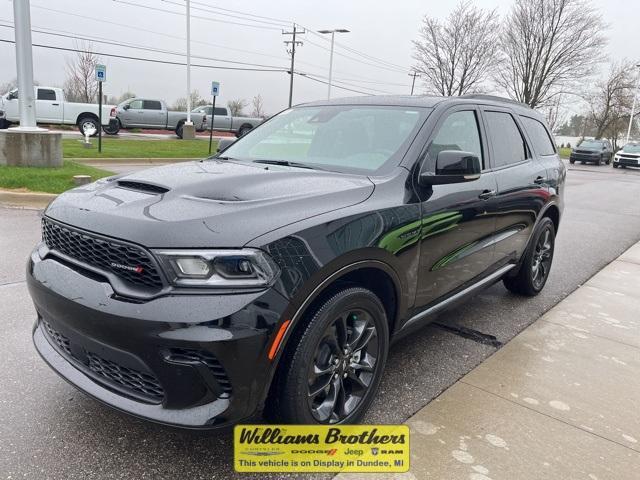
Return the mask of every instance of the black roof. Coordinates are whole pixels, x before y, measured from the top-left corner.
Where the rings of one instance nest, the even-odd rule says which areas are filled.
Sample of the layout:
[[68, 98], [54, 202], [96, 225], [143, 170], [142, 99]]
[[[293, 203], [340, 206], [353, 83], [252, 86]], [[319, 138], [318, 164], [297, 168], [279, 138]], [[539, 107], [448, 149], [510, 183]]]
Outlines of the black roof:
[[497, 96], [476, 94], [470, 95], [448, 97], [425, 95], [377, 95], [348, 97], [317, 101], [303, 104], [305, 106], [336, 105], [382, 105], [432, 108], [438, 105], [445, 103], [457, 104], [464, 103], [503, 106], [509, 107], [519, 111], [521, 113], [531, 115], [534, 111], [526, 104], [510, 99]]

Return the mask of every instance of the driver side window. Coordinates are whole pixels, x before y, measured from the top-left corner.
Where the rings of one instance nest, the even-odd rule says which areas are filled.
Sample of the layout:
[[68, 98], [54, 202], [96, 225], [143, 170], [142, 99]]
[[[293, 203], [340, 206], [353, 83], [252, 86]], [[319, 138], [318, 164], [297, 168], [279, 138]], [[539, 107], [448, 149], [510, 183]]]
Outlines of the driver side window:
[[438, 154], [442, 151], [449, 150], [461, 151], [473, 153], [480, 159], [484, 169], [484, 160], [476, 112], [472, 110], [456, 111], [449, 115], [441, 125], [438, 132], [431, 142], [428, 148], [428, 156], [430, 164], [434, 165]]
[[143, 101], [141, 100], [134, 100], [129, 103], [130, 110], [131, 109], [142, 109], [143, 107]]

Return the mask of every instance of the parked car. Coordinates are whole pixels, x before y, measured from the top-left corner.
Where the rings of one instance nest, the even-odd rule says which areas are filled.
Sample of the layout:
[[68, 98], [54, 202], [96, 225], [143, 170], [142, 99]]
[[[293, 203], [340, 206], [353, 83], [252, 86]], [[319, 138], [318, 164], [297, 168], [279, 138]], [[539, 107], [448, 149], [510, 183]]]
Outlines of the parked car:
[[[182, 138], [182, 128], [187, 119], [187, 112], [170, 111], [164, 101], [155, 99], [135, 98], [131, 98], [120, 103], [115, 110], [116, 122], [105, 129], [105, 133], [112, 135], [117, 134], [121, 128], [139, 128], [150, 129], [173, 130], [179, 138]], [[206, 119], [206, 115], [199, 113], [191, 113], [191, 120], [197, 130], [203, 130]]]
[[71, 384], [109, 406], [155, 422], [190, 428], [214, 428], [247, 419], [264, 406], [268, 416], [282, 423], [327, 424], [357, 422], [370, 404], [380, 383], [390, 343], [415, 332], [442, 312], [501, 279], [510, 291], [525, 297], [539, 294], [549, 277], [563, 205], [566, 172], [542, 115], [521, 104], [489, 96], [439, 97], [386, 96], [349, 98], [300, 105], [277, 115], [211, 158], [107, 178], [60, 195], [47, 207], [42, 220], [43, 237], [28, 261], [27, 282], [38, 315], [32, 335], [41, 357]]
[[622, 149], [615, 153], [613, 161], [613, 167], [616, 168], [620, 167], [624, 168], [628, 166], [633, 167], [640, 167], [640, 143], [636, 142], [630, 142], [625, 145]]
[[612, 144], [607, 139], [585, 139], [576, 147], [570, 152], [570, 163], [573, 164], [577, 161], [584, 163], [590, 162], [600, 166], [603, 163], [610, 164], [613, 154]]
[[[261, 118], [239, 117], [232, 116], [226, 107], [215, 107], [214, 130], [232, 132], [238, 136], [242, 136], [252, 129], [261, 124], [265, 120]], [[203, 129], [210, 130], [212, 118], [213, 105], [197, 107], [193, 112], [206, 115], [206, 122]]]
[[[36, 117], [37, 123], [55, 125], [77, 125], [79, 130], [83, 135], [88, 131], [98, 132], [100, 127], [99, 116], [99, 104], [93, 104], [66, 102], [63, 90], [55, 87], [35, 86], [34, 90]], [[7, 128], [13, 123], [19, 123], [19, 102], [18, 89], [12, 89], [0, 97], [0, 128]], [[107, 127], [112, 117], [112, 105], [103, 105], [102, 110], [102, 125]]]

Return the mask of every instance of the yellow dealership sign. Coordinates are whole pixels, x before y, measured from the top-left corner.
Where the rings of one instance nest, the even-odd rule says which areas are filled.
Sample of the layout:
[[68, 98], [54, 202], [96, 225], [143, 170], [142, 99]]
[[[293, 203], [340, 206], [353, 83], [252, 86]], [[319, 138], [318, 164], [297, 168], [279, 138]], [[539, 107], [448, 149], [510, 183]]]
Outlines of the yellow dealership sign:
[[302, 425], [237, 425], [234, 429], [234, 466], [237, 472], [405, 472], [409, 470], [410, 457], [409, 446], [409, 427], [405, 425], [338, 425], [334, 426]]

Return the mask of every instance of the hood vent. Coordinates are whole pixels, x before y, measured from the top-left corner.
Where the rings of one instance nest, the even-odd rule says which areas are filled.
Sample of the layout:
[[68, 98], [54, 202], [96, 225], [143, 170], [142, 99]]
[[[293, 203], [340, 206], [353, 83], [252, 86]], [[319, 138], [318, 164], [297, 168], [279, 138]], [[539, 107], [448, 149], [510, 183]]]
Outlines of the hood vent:
[[118, 186], [124, 188], [132, 190], [141, 191], [146, 193], [155, 194], [163, 194], [169, 191], [169, 189], [164, 187], [147, 183], [133, 181], [121, 180], [118, 182]]

